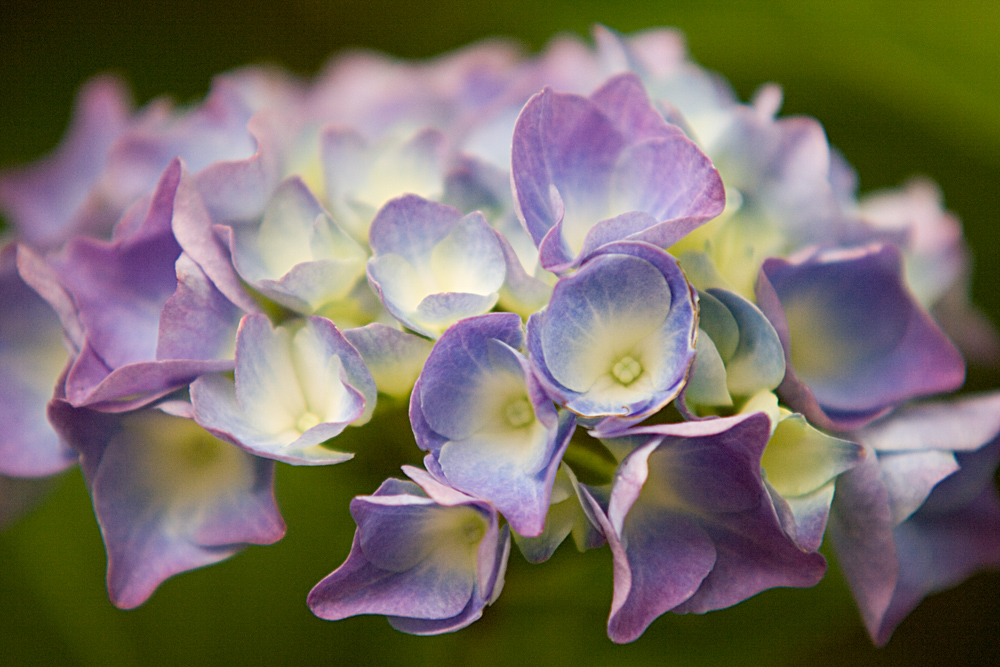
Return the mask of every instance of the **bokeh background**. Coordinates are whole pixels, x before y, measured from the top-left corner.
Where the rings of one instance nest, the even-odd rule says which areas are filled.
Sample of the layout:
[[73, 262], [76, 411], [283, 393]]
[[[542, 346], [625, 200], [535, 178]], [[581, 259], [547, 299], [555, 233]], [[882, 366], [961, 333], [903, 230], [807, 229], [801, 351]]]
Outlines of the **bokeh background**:
[[[784, 113], [812, 114], [824, 124], [831, 141], [858, 170], [862, 191], [899, 184], [912, 175], [926, 175], [941, 184], [947, 206], [962, 218], [977, 261], [973, 297], [995, 321], [1000, 321], [1000, 235], [1000, 4], [993, 0], [827, 0], [616, 2], [609, 0], [409, 0], [290, 0], [263, 6], [236, 0], [131, 3], [124, 0], [3, 0], [0, 4], [0, 167], [21, 163], [49, 151], [62, 136], [77, 87], [95, 73], [114, 70], [131, 83], [138, 104], [164, 94], [194, 102], [206, 93], [212, 74], [245, 64], [268, 62], [309, 76], [333, 54], [347, 47], [369, 47], [405, 57], [427, 57], [487, 36], [506, 35], [536, 52], [558, 31], [586, 35], [595, 21], [626, 32], [654, 26], [677, 26], [686, 33], [693, 58], [728, 78], [744, 100], [764, 82], [779, 82], [785, 89]], [[565, 545], [547, 565], [531, 566], [513, 552], [504, 593], [481, 621], [454, 635], [420, 639], [393, 632], [382, 617], [362, 617], [331, 624], [314, 618], [304, 604], [307, 590], [345, 558], [353, 529], [347, 508], [351, 496], [370, 492], [403, 461], [420, 460], [404, 419], [350, 431], [359, 457], [350, 464], [324, 469], [295, 469], [279, 464], [276, 492], [290, 530], [276, 546], [251, 548], [225, 563], [171, 579], [140, 609], [124, 613], [108, 604], [104, 588], [104, 551], [81, 476], [75, 470], [51, 482], [50, 493], [33, 513], [0, 533], [0, 665], [42, 664], [149, 665], [252, 664], [545, 665], [1000, 665], [1000, 574], [982, 573], [957, 589], [931, 597], [899, 628], [887, 648], [872, 649], [836, 565], [816, 589], [768, 591], [734, 608], [702, 616], [663, 616], [633, 645], [615, 647], [604, 635], [613, 582], [608, 550], [579, 554]], [[975, 370], [968, 384], [978, 389], [1000, 386], [996, 370]]]

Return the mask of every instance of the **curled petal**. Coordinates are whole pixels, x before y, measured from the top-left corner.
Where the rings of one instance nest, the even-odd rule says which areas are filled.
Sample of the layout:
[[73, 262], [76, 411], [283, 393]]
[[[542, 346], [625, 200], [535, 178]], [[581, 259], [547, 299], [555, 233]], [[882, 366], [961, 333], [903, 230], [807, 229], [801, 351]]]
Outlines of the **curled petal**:
[[[720, 178], [709, 160], [676, 126], [669, 125], [651, 105], [639, 79], [630, 73], [613, 77], [589, 98], [545, 90], [527, 102], [515, 125], [512, 158], [512, 179], [518, 214], [541, 253], [542, 267], [559, 272], [571, 269], [603, 243], [627, 239], [644, 240], [664, 248], [723, 210], [724, 196]], [[642, 212], [642, 217], [623, 220], [618, 217], [631, 212]]]
[[771, 586], [809, 586], [815, 584], [825, 571], [825, 562], [821, 555], [804, 551], [787, 536], [759, 473], [760, 457], [771, 431], [766, 415], [755, 413], [736, 417], [704, 421], [637, 427], [622, 433], [626, 437], [646, 436], [647, 442], [628, 454], [616, 475], [606, 514], [597, 512], [615, 557], [615, 592], [608, 633], [615, 642], [633, 641], [659, 615], [669, 610], [698, 613], [729, 606]]
[[[308, 596], [308, 604], [316, 615], [329, 621], [359, 614], [385, 614], [397, 629], [415, 634], [436, 634], [456, 630], [478, 619], [486, 605], [491, 603], [499, 592], [509, 550], [509, 531], [498, 529], [496, 512], [486, 503], [447, 489], [429, 477], [416, 475], [419, 484], [388, 479], [372, 496], [356, 497], [351, 504], [351, 513], [358, 525], [350, 555], [344, 564], [317, 584]], [[439, 496], [450, 497], [446, 505], [434, 500]]]

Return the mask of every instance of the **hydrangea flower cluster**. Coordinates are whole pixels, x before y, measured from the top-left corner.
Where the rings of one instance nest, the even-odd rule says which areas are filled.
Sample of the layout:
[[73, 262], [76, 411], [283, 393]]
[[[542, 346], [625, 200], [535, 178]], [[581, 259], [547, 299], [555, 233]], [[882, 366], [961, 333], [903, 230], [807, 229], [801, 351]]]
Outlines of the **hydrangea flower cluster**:
[[[873, 640], [880, 645], [923, 597], [1000, 562], [1000, 504], [992, 479], [1000, 454], [1000, 392], [940, 398], [962, 387], [966, 361], [996, 358], [997, 336], [967, 299], [968, 255], [958, 222], [944, 210], [934, 187], [924, 182], [858, 199], [853, 174], [812, 118], [778, 116], [782, 93], [767, 85], [746, 105], [716, 76], [690, 63], [678, 33], [659, 29], [625, 37], [598, 26], [593, 46], [565, 37], [532, 58], [498, 42], [474, 46], [431, 62], [402, 62], [369, 53], [341, 56], [308, 85], [278, 71], [251, 68], [221, 75], [202, 104], [180, 109], [161, 99], [135, 111], [118, 80], [98, 77], [83, 88], [68, 136], [50, 157], [0, 175], [0, 201], [11, 223], [0, 259], [0, 414], [0, 482], [42, 477], [81, 465], [107, 550], [109, 599], [121, 609], [140, 606], [168, 576], [225, 559], [248, 545], [275, 543], [286, 529], [273, 494], [274, 465], [352, 465], [337, 435], [405, 406], [424, 462], [349, 505], [357, 530], [347, 560], [313, 588], [307, 604], [322, 619], [380, 613], [404, 633], [431, 634], [457, 630], [478, 619], [501, 592], [512, 540], [529, 562], [544, 562], [570, 534], [580, 551], [607, 546], [615, 566], [608, 634], [616, 643], [633, 641], [664, 612], [699, 613], [731, 606], [772, 586], [812, 587], [827, 570], [819, 548], [827, 534]], [[4, 494], [4, 516], [21, 496]]]

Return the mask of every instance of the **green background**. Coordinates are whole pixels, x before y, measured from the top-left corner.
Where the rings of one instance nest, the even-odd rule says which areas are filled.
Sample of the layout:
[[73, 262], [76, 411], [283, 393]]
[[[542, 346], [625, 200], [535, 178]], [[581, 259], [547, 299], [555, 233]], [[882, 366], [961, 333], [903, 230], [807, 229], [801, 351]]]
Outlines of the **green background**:
[[[996, 220], [1000, 191], [1000, 4], [993, 0], [946, 2], [907, 0], [800, 2], [647, 2], [500, 0], [479, 3], [297, 0], [263, 6], [242, 2], [136, 4], [106, 0], [51, 2], [7, 0], [0, 4], [0, 167], [27, 161], [53, 148], [66, 125], [76, 87], [92, 74], [113, 69], [130, 81], [139, 104], [164, 93], [189, 102], [205, 94], [212, 74], [250, 62], [273, 62], [304, 74], [315, 72], [331, 53], [348, 46], [368, 46], [406, 57], [427, 57], [490, 35], [510, 35], [534, 51], [561, 30], [583, 35], [598, 21], [625, 32], [658, 25], [678, 26], [686, 33], [694, 60], [727, 76], [744, 100], [762, 83], [776, 81], [785, 88], [784, 113], [812, 114], [825, 125], [831, 141], [858, 170], [863, 191], [898, 184], [913, 174], [927, 175], [941, 184], [948, 207], [963, 219], [977, 262], [972, 294], [996, 322], [1000, 320], [1000, 256]], [[353, 529], [346, 505], [354, 494], [369, 493], [403, 461], [420, 459], [404, 421], [390, 413], [375, 426], [351, 431], [359, 457], [351, 463], [322, 470], [279, 466], [276, 491], [290, 531], [276, 546], [251, 548], [227, 562], [169, 580], [143, 608], [127, 613], [112, 608], [104, 594], [104, 548], [78, 471], [52, 483], [52, 493], [35, 512], [0, 534], [0, 664], [464, 664], [870, 665], [1000, 665], [1000, 574], [980, 574], [956, 590], [931, 597], [903, 623], [886, 649], [872, 649], [836, 567], [815, 590], [771, 590], [733, 608], [703, 616], [663, 616], [633, 645], [614, 647], [603, 632], [611, 597], [610, 553], [561, 549], [547, 565], [530, 566], [513, 552], [503, 595], [476, 625], [453, 635], [419, 639], [394, 632], [380, 616], [329, 623], [314, 618], [304, 604], [307, 591], [345, 558]], [[969, 386], [982, 389], [1000, 385], [996, 371], [975, 370]]]

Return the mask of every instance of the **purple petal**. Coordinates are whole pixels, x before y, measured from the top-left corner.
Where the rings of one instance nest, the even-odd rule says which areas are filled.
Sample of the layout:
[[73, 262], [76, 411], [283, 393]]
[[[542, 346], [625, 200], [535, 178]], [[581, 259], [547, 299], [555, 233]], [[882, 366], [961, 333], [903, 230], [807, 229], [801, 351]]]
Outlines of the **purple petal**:
[[177, 288], [164, 304], [160, 315], [155, 359], [217, 359], [229, 357], [242, 311], [213, 285], [203, 271], [185, 254], [181, 254], [175, 265]]
[[590, 96], [591, 101], [607, 116], [629, 144], [653, 139], [670, 138], [683, 135], [679, 129], [665, 123], [662, 117], [651, 105], [645, 89], [639, 77], [634, 74], [624, 74], [611, 78]]
[[912, 452], [894, 452], [878, 455], [882, 482], [886, 488], [895, 526], [901, 523], [922, 505], [937, 484], [960, 468], [952, 453], [932, 450]]
[[[625, 139], [601, 110], [590, 100], [575, 95], [559, 94], [547, 89], [528, 101], [517, 120], [513, 136], [512, 179], [518, 211], [531, 237], [538, 246], [547, 232], [562, 219], [567, 198], [571, 208], [605, 212], [608, 184], [617, 158], [625, 144]], [[558, 200], [553, 198], [552, 189], [557, 191]], [[598, 214], [594, 222], [607, 216]]]
[[16, 247], [11, 245], [0, 249], [0, 423], [5, 424], [0, 434], [0, 475], [19, 477], [45, 476], [64, 470], [76, 461], [76, 455], [54, 433], [46, 418], [46, 407], [55, 387], [65, 380], [66, 352], [59, 322], [49, 305], [20, 278], [15, 267]]
[[496, 358], [497, 352], [488, 342], [492, 340], [501, 342], [515, 349], [521, 347], [523, 340], [520, 318], [514, 314], [488, 314], [467, 320], [449, 329], [434, 347], [414, 391], [412, 402], [418, 406], [431, 427], [442, 436], [461, 439], [467, 437], [481, 425], [472, 420], [486, 421], [486, 417], [475, 412], [468, 412], [465, 408], [480, 390], [481, 383], [488, 378], [492, 365], [498, 361], [503, 364], [502, 369], [520, 371], [520, 366], [512, 359]]
[[200, 269], [184, 257], [171, 231], [174, 198], [180, 181], [182, 167], [176, 160], [164, 173], [150, 200], [137, 203], [121, 220], [112, 243], [77, 237], [62, 253], [49, 259], [52, 271], [42, 270], [37, 260], [24, 251], [21, 269], [57, 310], [78, 353], [67, 375], [66, 397], [75, 405], [93, 405], [119, 412], [143, 404], [186, 384], [200, 373], [228, 369], [231, 363], [211, 358], [227, 354], [230, 328], [239, 311], [224, 301]]
[[84, 333], [77, 308], [69, 291], [60, 283], [58, 275], [54, 268], [40, 256], [26, 246], [18, 245], [16, 261], [18, 272], [22, 280], [47, 302], [57, 316], [65, 334], [67, 346], [76, 354], [84, 345]]
[[977, 449], [995, 438], [1000, 432], [1000, 393], [992, 392], [975, 396], [964, 396], [956, 400], [920, 403], [903, 406], [891, 415], [866, 427], [859, 436], [870, 446], [880, 452], [933, 449], [952, 451], [969, 451]]
[[925, 517], [918, 515], [896, 528], [894, 535], [900, 560], [900, 574], [892, 599], [873, 638], [877, 647], [887, 643], [893, 631], [927, 594], [954, 587], [980, 570], [1000, 568], [1000, 505], [994, 489], [985, 488], [979, 497], [959, 511], [949, 515]]
[[624, 242], [605, 246], [576, 272], [558, 282], [548, 307], [529, 318], [528, 337], [531, 357], [548, 389], [571, 410], [581, 415], [595, 417], [614, 415], [637, 417], [655, 412], [678, 394], [694, 354], [694, 296], [672, 257], [657, 248], [642, 243]]
[[651, 440], [631, 453], [618, 469], [608, 508], [606, 532], [614, 552], [624, 550], [627, 563], [616, 553], [615, 597], [608, 631], [614, 641], [632, 641], [657, 616], [670, 609], [680, 612], [701, 612], [729, 606], [772, 586], [812, 586], [823, 576], [826, 561], [819, 554], [802, 551], [785, 533], [760, 476], [760, 456], [770, 434], [769, 420], [762, 412], [731, 418], [633, 428], [624, 435], [648, 435]]
[[620, 157], [612, 186], [612, 199], [614, 210], [639, 210], [649, 213], [656, 221], [671, 221], [661, 229], [653, 229], [638, 238], [652, 242], [661, 247], [668, 247], [708, 220], [720, 214], [725, 206], [725, 195], [721, 179], [711, 162], [681, 130], [673, 126], [666, 126], [674, 130], [671, 136], [659, 137], [631, 145]]
[[493, 308], [504, 280], [506, 265], [503, 250], [496, 234], [478, 211], [463, 217], [457, 209], [412, 195], [407, 195], [386, 203], [372, 223], [369, 240], [375, 253], [368, 261], [368, 281], [390, 313], [408, 327], [433, 338], [440, 336], [447, 327], [460, 319], [484, 313]]
[[73, 408], [65, 401], [55, 401], [49, 411], [55, 427], [81, 455], [81, 463], [92, 497], [108, 555], [108, 588], [111, 601], [124, 610], [142, 604], [165, 579], [184, 571], [223, 560], [249, 544], [271, 544], [283, 536], [285, 528], [274, 501], [272, 485], [273, 463], [251, 456], [208, 435], [189, 420], [181, 420], [150, 409], [119, 416]]
[[70, 128], [54, 153], [30, 166], [0, 174], [0, 204], [7, 211], [21, 238], [33, 247], [43, 249], [58, 246], [75, 233], [83, 233], [106, 237], [120, 211], [109, 209], [94, 188], [104, 168], [109, 149], [126, 128], [129, 120], [131, 101], [123, 83], [114, 77], [105, 75], [92, 79], [81, 88], [77, 98]]
[[132, 362], [155, 359], [159, 312], [177, 286], [175, 264], [182, 251], [170, 231], [174, 195], [180, 178], [180, 165], [176, 160], [164, 174], [150, 201], [142, 222], [128, 237], [111, 243], [81, 238], [72, 241], [64, 255], [56, 259], [56, 267], [61, 281], [73, 295], [89, 344], [111, 368], [116, 368]]
[[555, 478], [543, 532], [535, 537], [527, 537], [516, 533], [512, 536], [525, 559], [532, 563], [540, 563], [548, 560], [565, 539], [572, 533], [577, 544], [578, 550], [583, 551], [587, 548], [586, 531], [594, 529], [581, 505], [583, 501], [579, 494], [579, 485], [573, 472], [567, 465], [561, 465]]
[[618, 606], [613, 606], [608, 625], [608, 636], [618, 644], [636, 640], [651, 622], [688, 598], [697, 590], [713, 567], [716, 555], [712, 540], [696, 522], [684, 516], [670, 516], [651, 521], [648, 526], [637, 521], [628, 530], [628, 566], [630, 575], [628, 597]]
[[[232, 302], [248, 313], [260, 312], [258, 306], [243, 288], [233, 264], [226, 242], [232, 232], [224, 227], [213, 226], [213, 221], [204, 199], [192, 177], [183, 172], [175, 195], [172, 225], [176, 240], [184, 250], [202, 269], [215, 286]], [[250, 187], [254, 198], [262, 197], [261, 191], [268, 194], [276, 187], [276, 182], [265, 188]], [[252, 206], [248, 216], [259, 215], [266, 201], [265, 197], [258, 206]], [[233, 198], [243, 204], [247, 196]], [[219, 217], [225, 222], [229, 217]]]
[[968, 272], [969, 257], [962, 238], [961, 224], [957, 218], [943, 210], [940, 191], [934, 183], [926, 180], [913, 180], [902, 188], [877, 192], [867, 196], [860, 204], [860, 212], [866, 222], [879, 229], [905, 233], [906, 240], [902, 248], [906, 260], [905, 265], [906, 281], [918, 301], [928, 309]]
[[892, 598], [899, 574], [899, 565], [892, 530], [894, 523], [887, 492], [880, 479], [879, 465], [874, 456], [868, 456], [864, 462], [841, 476], [838, 481], [830, 516], [829, 531], [839, 564], [859, 606], [863, 620], [871, 635], [875, 637]]
[[[774, 101], [766, 94], [757, 98], [755, 106], [734, 106], [730, 112], [731, 119], [726, 129], [710, 149], [727, 187], [741, 192], [745, 209], [762, 211], [762, 215], [773, 221], [799, 247], [812, 243], [837, 242], [845, 229], [844, 217], [829, 181], [830, 165], [830, 151], [826, 135], [822, 127], [815, 119], [803, 117], [774, 119]], [[780, 105], [780, 90], [776, 100]]]
[[[295, 125], [296, 119], [290, 114], [283, 115], [255, 114], [246, 121], [243, 136], [244, 141], [252, 140], [255, 150], [247, 142], [243, 152], [255, 151], [244, 159], [216, 160], [190, 178], [191, 194], [199, 199], [199, 206], [203, 207], [205, 214], [218, 224], [249, 220], [259, 216], [271, 194], [277, 186], [285, 166], [282, 159], [282, 144], [287, 143], [288, 124]], [[192, 250], [182, 242], [186, 250]]]
[[960, 353], [912, 298], [902, 283], [899, 251], [891, 246], [882, 245], [847, 251], [830, 251], [788, 261], [773, 258], [765, 261], [757, 287], [757, 301], [780, 336], [786, 355], [786, 377], [778, 392], [784, 400], [822, 427], [843, 429], [860, 426], [907, 399], [953, 390], [963, 382], [965, 369]]
[[339, 452], [320, 445], [325, 441], [340, 434], [347, 423], [319, 423], [297, 436], [272, 433], [258, 426], [236, 400], [236, 393], [232, 382], [223, 376], [213, 375], [203, 375], [192, 384], [190, 391], [195, 407], [194, 417], [198, 423], [219, 438], [239, 446], [256, 455], [293, 464], [326, 465], [340, 463], [352, 458], [353, 454]]
[[[308, 603], [313, 612], [324, 619], [334, 620], [357, 614], [386, 614], [395, 626], [404, 631], [420, 634], [433, 634], [457, 629], [477, 619], [485, 605], [491, 602], [509, 549], [509, 533], [498, 531], [496, 514], [489, 506], [461, 494], [454, 498], [455, 504], [442, 505], [427, 497], [426, 492], [415, 485], [390, 479], [372, 496], [354, 498], [350, 506], [358, 527], [349, 557], [342, 566], [322, 580], [309, 594]], [[456, 495], [418, 473], [417, 479], [437, 494]]]
[[[669, 125], [652, 106], [638, 78], [630, 73], [614, 77], [590, 98], [544, 91], [528, 101], [515, 126], [512, 159], [512, 179], [518, 213], [539, 250], [542, 267], [559, 272], [569, 269], [602, 244], [591, 232], [607, 243], [632, 238], [666, 247], [723, 210], [724, 198], [722, 183], [707, 157], [677, 127]], [[635, 210], [649, 214], [638, 227], [639, 219], [605, 221]]]
[[551, 403], [534, 378], [528, 362], [516, 350], [524, 340], [518, 315], [497, 313], [462, 320], [445, 332], [432, 351], [411, 397], [411, 419], [418, 445], [432, 453], [434, 464], [453, 487], [493, 503], [519, 534], [535, 536], [541, 533], [559, 460], [575, 427], [575, 419], [567, 413], [558, 418]]
[[994, 475], [1000, 454], [1000, 446], [995, 442], [974, 452], [957, 454], [961, 469], [938, 485], [924, 506], [894, 530], [893, 534], [899, 558], [899, 577], [890, 603], [878, 626], [869, 628], [877, 646], [886, 643], [894, 629], [926, 595], [955, 586], [979, 570], [1000, 568], [1000, 504], [994, 482]]
[[197, 422], [217, 435], [259, 455], [297, 464], [330, 464], [347, 460], [350, 455], [328, 449], [320, 444], [339, 434], [348, 424], [365, 422], [371, 416], [376, 398], [375, 385], [360, 356], [328, 319], [309, 316], [300, 328], [286, 325], [274, 328], [265, 315], [257, 314], [244, 317], [237, 337], [235, 384], [221, 376], [204, 376], [192, 383], [191, 392]]

